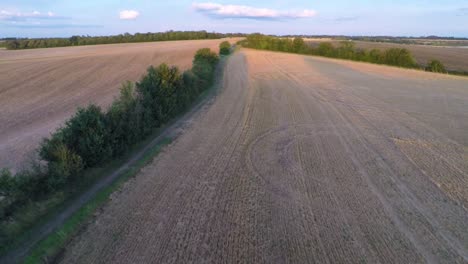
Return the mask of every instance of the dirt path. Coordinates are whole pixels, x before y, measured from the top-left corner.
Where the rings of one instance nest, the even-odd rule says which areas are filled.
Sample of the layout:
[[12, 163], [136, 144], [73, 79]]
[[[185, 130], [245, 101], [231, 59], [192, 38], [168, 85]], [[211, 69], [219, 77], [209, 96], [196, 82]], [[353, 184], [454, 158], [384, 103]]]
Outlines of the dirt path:
[[468, 136], [466, 132], [468, 121], [468, 79], [405, 70], [388, 67], [261, 51], [245, 50], [231, 57], [225, 69], [224, 90], [204, 113], [194, 118], [185, 132], [115, 196], [83, 233], [73, 241], [65, 252], [62, 263], [466, 263], [468, 259]]

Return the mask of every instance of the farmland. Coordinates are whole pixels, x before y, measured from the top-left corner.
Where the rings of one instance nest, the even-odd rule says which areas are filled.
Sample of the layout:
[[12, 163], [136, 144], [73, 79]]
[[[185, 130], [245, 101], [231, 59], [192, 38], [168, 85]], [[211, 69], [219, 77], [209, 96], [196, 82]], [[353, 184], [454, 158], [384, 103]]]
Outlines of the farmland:
[[121, 44], [12, 51], [0, 50], [0, 79], [2, 83], [0, 90], [0, 168], [5, 167], [19, 169], [29, 160], [35, 157], [35, 150], [42, 138], [47, 136], [58, 127], [75, 112], [77, 107], [95, 103], [101, 106], [107, 106], [119, 92], [119, 87], [123, 81], [129, 80], [134, 81], [138, 80], [149, 65], [157, 65], [164, 62], [178, 66], [183, 70], [190, 67], [196, 50], [207, 47], [217, 51], [220, 40], [197, 40], [195, 41], [180, 41], [151, 43]]
[[[414, 56], [418, 64], [422, 65], [426, 65], [430, 60], [435, 59], [440, 60], [446, 67], [449, 71], [468, 72], [468, 63], [467, 65], [468, 57], [468, 42], [466, 42], [466, 46], [437, 46], [421, 45], [407, 44], [385, 43], [378, 42], [354, 41], [356, 47], [368, 50], [373, 49], [379, 49], [384, 50], [392, 48], [404, 48], [409, 50]], [[337, 46], [338, 46], [340, 41], [331, 39], [308, 39], [307, 42], [313, 46], [317, 46], [321, 43], [326, 42], [330, 42]]]
[[466, 263], [468, 259], [468, 133], [468, 78], [356, 62], [244, 49], [232, 56], [225, 67], [223, 87], [219, 94], [187, 122], [182, 134], [109, 201], [86, 229], [69, 244], [62, 257], [62, 263], [375, 263]]

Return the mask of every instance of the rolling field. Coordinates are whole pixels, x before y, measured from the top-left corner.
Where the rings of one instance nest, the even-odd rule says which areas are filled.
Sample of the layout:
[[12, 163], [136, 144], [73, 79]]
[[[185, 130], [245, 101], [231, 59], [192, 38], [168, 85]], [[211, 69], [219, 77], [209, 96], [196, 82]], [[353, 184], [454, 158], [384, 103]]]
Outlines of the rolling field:
[[107, 106], [118, 93], [121, 83], [127, 80], [136, 81], [145, 73], [147, 67], [165, 62], [171, 65], [176, 65], [183, 69], [187, 69], [191, 67], [193, 56], [198, 49], [208, 47], [216, 51], [221, 40], [195, 40], [193, 41], [182, 41], [105, 45], [42, 49], [12, 51], [0, 50], [0, 123], [0, 168], [7, 167], [15, 169], [20, 169], [26, 161], [35, 156], [34, 152], [42, 138], [47, 136], [58, 127], [75, 112], [77, 107], [84, 107], [91, 103], [95, 103], [103, 107]]
[[[368, 50], [373, 49], [377, 49], [384, 50], [392, 48], [404, 48], [410, 50], [419, 65], [427, 65], [428, 61], [434, 59], [440, 60], [445, 65], [448, 70], [463, 72], [468, 72], [468, 48], [464, 47], [435, 46], [402, 44], [390, 43], [368, 42], [364, 41], [354, 41], [357, 48], [360, 48]], [[309, 40], [308, 41], [311, 45], [316, 46], [324, 40]], [[335, 46], [339, 46], [339, 41], [327, 41], [333, 43]]]
[[134, 178], [127, 183], [96, 216], [92, 223], [69, 244], [61, 259], [64, 263], [468, 263], [468, 78], [464, 78], [355, 62], [243, 49], [231, 57], [225, 69], [223, 90], [187, 123], [182, 134]]

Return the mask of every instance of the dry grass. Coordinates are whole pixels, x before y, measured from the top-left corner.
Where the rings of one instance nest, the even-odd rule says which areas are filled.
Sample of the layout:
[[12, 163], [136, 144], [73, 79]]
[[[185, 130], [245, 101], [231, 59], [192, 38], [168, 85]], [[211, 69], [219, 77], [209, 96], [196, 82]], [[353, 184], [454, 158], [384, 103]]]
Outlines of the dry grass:
[[382, 66], [271, 52], [244, 50], [232, 56], [226, 68], [223, 91], [187, 125], [184, 133], [117, 194], [80, 236], [73, 241], [64, 254], [63, 263], [424, 263], [466, 263], [468, 259], [468, 162], [466, 153], [468, 144], [467, 79]]
[[34, 157], [34, 150], [42, 138], [47, 136], [59, 126], [74, 113], [77, 107], [95, 103], [102, 106], [107, 106], [118, 93], [120, 84], [126, 80], [136, 81], [144, 74], [147, 67], [165, 62], [172, 65], [176, 65], [183, 69], [190, 68], [194, 53], [198, 49], [208, 47], [217, 51], [219, 43], [224, 40], [198, 40], [194, 41], [183, 41], [104, 45], [11, 51], [0, 50], [0, 133], [0, 167], [20, 168], [30, 157]]

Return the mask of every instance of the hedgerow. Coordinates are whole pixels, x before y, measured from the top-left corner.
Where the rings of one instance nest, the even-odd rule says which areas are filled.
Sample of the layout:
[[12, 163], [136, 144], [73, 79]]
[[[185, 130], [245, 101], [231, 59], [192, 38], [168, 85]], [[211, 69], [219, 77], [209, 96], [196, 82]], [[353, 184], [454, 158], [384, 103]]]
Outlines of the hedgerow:
[[[208, 49], [201, 49], [195, 54], [192, 69], [182, 73], [178, 68], [162, 64], [156, 67], [150, 66], [140, 81], [135, 83], [127, 82], [122, 85], [119, 96], [105, 112], [98, 106], [92, 104], [87, 107], [78, 109], [74, 116], [48, 138], [44, 139], [38, 149], [40, 160], [33, 168], [13, 175], [8, 169], [0, 170], [0, 223], [16, 221], [16, 219], [11, 219], [23, 205], [46, 200], [56, 193], [73, 188], [73, 184], [80, 180], [80, 176], [85, 170], [100, 166], [122, 155], [132, 146], [148, 137], [153, 131], [187, 109], [200, 94], [211, 85], [219, 58], [217, 54]], [[6, 225], [2, 224], [0, 228], [0, 242], [2, 246], [16, 234], [6, 230]]]
[[445, 68], [440, 62], [435, 60], [431, 61], [427, 67], [422, 67], [417, 64], [413, 56], [409, 50], [400, 48], [393, 48], [382, 51], [377, 49], [367, 50], [356, 48], [352, 41], [342, 41], [336, 48], [332, 43], [327, 42], [320, 43], [317, 47], [313, 47], [306, 44], [302, 38], [281, 38], [259, 34], [252, 34], [247, 36], [246, 40], [239, 42], [243, 46], [251, 48], [276, 51], [296, 53], [313, 55], [359, 61], [396, 66], [407, 68], [420, 68], [435, 72], [446, 72]]

